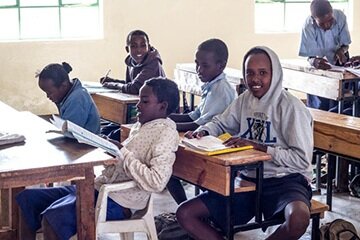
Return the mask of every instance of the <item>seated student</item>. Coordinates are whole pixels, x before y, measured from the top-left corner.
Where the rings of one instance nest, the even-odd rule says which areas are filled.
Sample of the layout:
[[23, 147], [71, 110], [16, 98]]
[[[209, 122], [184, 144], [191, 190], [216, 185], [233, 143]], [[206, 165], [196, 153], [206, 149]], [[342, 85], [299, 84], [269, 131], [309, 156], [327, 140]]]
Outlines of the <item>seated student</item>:
[[[228, 58], [228, 50], [226, 44], [222, 41], [218, 39], [210, 39], [203, 42], [198, 46], [195, 56], [196, 69], [199, 79], [204, 83], [201, 88], [202, 90], [201, 101], [194, 111], [184, 114], [172, 114], [168, 117], [176, 122], [177, 130], [183, 132], [195, 129], [211, 120], [214, 116], [223, 112], [237, 96], [235, 88], [228, 82], [225, 74], [223, 71], [226, 66]], [[173, 177], [172, 177], [168, 183], [167, 188], [175, 200], [179, 204], [186, 200], [186, 194], [179, 180]]]
[[[99, 80], [105, 88], [119, 89], [121, 92], [138, 95], [141, 88], [146, 80], [155, 77], [165, 77], [165, 73], [162, 67], [162, 61], [159, 52], [152, 46], [150, 44], [148, 35], [144, 31], [138, 30], [134, 30], [129, 33], [126, 39], [126, 44], [125, 51], [130, 54], [125, 59], [125, 63], [127, 67], [125, 80], [119, 80], [108, 77], [104, 77]], [[101, 133], [108, 136], [112, 139], [120, 141], [120, 128], [118, 124], [109, 124], [101, 129]]]
[[[243, 75], [248, 90], [242, 94], [221, 114], [214, 117], [212, 121], [187, 134], [192, 137], [201, 137], [209, 134], [215, 136], [227, 132], [234, 136], [223, 144], [230, 146], [252, 145], [254, 149], [271, 154], [272, 160], [264, 162], [264, 176], [262, 194], [262, 208], [265, 219], [280, 218], [285, 220], [267, 239], [298, 239], [305, 231], [309, 223], [310, 215], [310, 201], [312, 194], [309, 182], [311, 178], [311, 162], [313, 146], [313, 124], [311, 114], [301, 101], [282, 88], [283, 75], [278, 56], [270, 49], [266, 47], [256, 47], [249, 50], [246, 54], [243, 61]], [[180, 225], [196, 239], [224, 239], [221, 235], [204, 220], [209, 219], [223, 229], [226, 222], [225, 207], [226, 200], [223, 196], [209, 191], [183, 203], [178, 209], [176, 214]], [[253, 218], [255, 213], [255, 191], [234, 195], [233, 206], [235, 224], [245, 224]], [[250, 181], [255, 181], [255, 171], [248, 170], [241, 173], [241, 178]]]
[[100, 119], [98, 111], [93, 100], [87, 91], [82, 85], [79, 79], [74, 79], [70, 80], [68, 73], [72, 71], [71, 67], [68, 63], [64, 62], [61, 64], [48, 64], [38, 75], [39, 80], [38, 82], [39, 86], [46, 94], [49, 99], [55, 103], [59, 111], [59, 116], [63, 119], [68, 120], [96, 134], [100, 134]]
[[[306, 20], [302, 30], [301, 41], [299, 53], [299, 56], [307, 57], [310, 64], [316, 68], [326, 70], [331, 68], [330, 64], [343, 66], [348, 61], [349, 57], [348, 49], [351, 42], [350, 34], [348, 28], [346, 17], [342, 11], [337, 9], [333, 9], [329, 1], [325, 0], [313, 0], [310, 5], [311, 15]], [[329, 110], [337, 105], [336, 101], [331, 100], [309, 94], [307, 98], [307, 105], [310, 107], [325, 110]]]
[[[154, 78], [146, 81], [140, 91], [140, 99], [137, 104], [138, 114], [138, 121], [132, 128], [128, 139], [121, 143], [111, 140], [118, 145], [123, 157], [119, 158], [117, 164], [105, 166], [101, 176], [95, 179], [95, 187], [98, 191], [102, 184], [117, 183], [131, 179], [137, 183], [137, 187], [111, 194], [108, 201], [107, 220], [117, 220], [129, 218], [132, 211], [145, 207], [151, 192], [159, 192], [163, 190], [172, 173], [172, 168], [179, 141], [179, 138], [175, 123], [166, 117], [177, 109], [179, 102], [179, 92], [176, 84], [172, 81], [160, 78]], [[15, 196], [20, 209], [20, 233], [21, 239], [34, 240], [36, 232], [42, 225], [45, 239], [68, 239], [76, 233], [76, 186], [72, 186], [35, 189], [26, 189]]]

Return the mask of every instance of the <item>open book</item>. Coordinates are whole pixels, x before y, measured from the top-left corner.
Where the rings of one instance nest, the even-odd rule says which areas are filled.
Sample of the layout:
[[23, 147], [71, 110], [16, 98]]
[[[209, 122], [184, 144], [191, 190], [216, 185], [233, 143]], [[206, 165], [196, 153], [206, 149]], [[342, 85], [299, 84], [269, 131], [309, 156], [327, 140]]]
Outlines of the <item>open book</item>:
[[123, 157], [119, 149], [116, 145], [97, 135], [75, 124], [68, 120], [64, 120], [57, 116], [53, 115], [53, 119], [50, 119], [50, 122], [60, 130], [58, 131], [51, 130], [48, 132], [53, 132], [60, 133], [68, 137], [77, 139], [79, 143], [84, 143], [92, 146], [100, 148], [104, 150], [114, 156], [121, 158]]
[[227, 133], [223, 134], [218, 137], [210, 136], [211, 135], [205, 136], [199, 139], [195, 138], [190, 139], [188, 138], [184, 138], [182, 139], [182, 143], [186, 146], [197, 151], [203, 152], [205, 154], [210, 156], [211, 155], [215, 155], [233, 152], [240, 151], [253, 148], [252, 146], [234, 147], [225, 146], [223, 143], [226, 140], [230, 137], [232, 137]]

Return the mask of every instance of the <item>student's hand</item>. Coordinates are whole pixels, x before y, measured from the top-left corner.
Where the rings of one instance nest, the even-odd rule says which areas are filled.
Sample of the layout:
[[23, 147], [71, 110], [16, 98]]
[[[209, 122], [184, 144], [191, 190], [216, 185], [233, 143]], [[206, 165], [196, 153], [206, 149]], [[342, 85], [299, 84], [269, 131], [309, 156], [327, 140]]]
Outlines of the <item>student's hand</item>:
[[360, 56], [355, 56], [351, 58], [350, 58], [349, 62], [346, 63], [345, 66], [346, 67], [360, 68]]
[[250, 140], [238, 137], [231, 137], [231, 138], [223, 142], [225, 143], [222, 143], [226, 146], [237, 147], [250, 146], [248, 145], [253, 146], [254, 149], [264, 152], [267, 152], [267, 146], [263, 144], [251, 141]]
[[120, 149], [124, 146], [119, 142], [110, 138], [106, 135], [102, 134], [99, 134], [99, 136], [114, 144]]
[[335, 52], [334, 61], [337, 62], [337, 60], [340, 65], [344, 65], [346, 63], [347, 59], [346, 55], [344, 54], [346, 53], [342, 47], [341, 47]]
[[111, 89], [116, 89], [121, 90], [123, 85], [124, 84], [113, 82], [105, 82], [104, 84], [103, 82], [103, 87]]
[[104, 77], [100, 78], [100, 83], [103, 84], [107, 82], [115, 82], [115, 79], [108, 77]]
[[322, 58], [315, 58], [310, 62], [312, 66], [313, 66], [317, 69], [327, 70], [331, 68], [330, 64], [329, 63], [326, 59]]
[[201, 131], [187, 131], [184, 135], [184, 137], [191, 139], [192, 138], [198, 138], [198, 139], [204, 136], [209, 135], [209, 133], [207, 131], [203, 130]]

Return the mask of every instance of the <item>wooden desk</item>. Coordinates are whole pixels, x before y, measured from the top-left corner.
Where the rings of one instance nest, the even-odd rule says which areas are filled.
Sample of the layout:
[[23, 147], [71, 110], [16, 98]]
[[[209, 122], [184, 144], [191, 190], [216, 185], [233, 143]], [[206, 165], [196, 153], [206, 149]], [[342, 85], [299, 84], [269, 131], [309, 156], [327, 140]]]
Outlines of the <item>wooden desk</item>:
[[11, 239], [18, 239], [18, 212], [17, 205], [15, 201], [15, 195], [22, 190], [24, 186], [28, 186], [37, 184], [72, 180], [76, 182], [77, 188], [77, 223], [78, 239], [87, 240], [95, 240], [94, 189], [94, 174], [93, 167], [97, 165], [101, 165], [105, 163], [112, 163], [117, 161], [101, 150], [82, 144], [54, 133], [44, 133], [50, 129], [55, 129], [52, 125], [44, 120], [28, 112], [19, 112], [0, 102], [0, 109], [1, 115], [0, 122], [1, 130], [9, 132], [23, 134], [26, 138], [25, 143], [6, 145], [0, 147], [0, 189], [9, 189], [10, 197], [10, 209], [5, 209], [6, 204], [2, 200], [1, 216], [9, 214], [9, 226], [5, 227], [1, 222], [0, 235], [0, 239], [4, 240]]
[[[326, 98], [339, 101], [339, 112], [342, 112], [343, 108], [342, 104], [344, 100], [352, 101], [354, 104], [354, 108], [356, 111], [356, 101], [359, 97], [359, 92], [358, 85], [360, 78], [347, 71], [343, 72], [336, 72], [328, 70], [322, 70], [311, 67], [307, 61], [303, 59], [285, 59], [281, 61], [283, 69], [283, 87], [294, 90]], [[355, 110], [353, 115], [358, 116], [358, 114]]]
[[[339, 156], [353, 161], [360, 162], [360, 118], [320, 110], [309, 108], [314, 120], [314, 147], [319, 150], [330, 154], [330, 158], [328, 162], [327, 189], [327, 203], [331, 211], [332, 199], [332, 181], [334, 177], [335, 161], [331, 155]], [[318, 164], [317, 168], [319, 173], [320, 167], [320, 161], [318, 158], [317, 164]], [[319, 174], [317, 177], [317, 182], [321, 180]]]
[[[262, 213], [260, 205], [260, 197], [262, 190], [263, 168], [263, 162], [271, 159], [270, 155], [253, 149], [243, 151], [212, 156], [207, 156], [185, 148], [181, 143], [176, 154], [176, 160], [173, 167], [173, 175], [195, 185], [218, 193], [226, 197], [227, 205], [226, 212], [229, 220], [226, 231], [227, 239], [232, 239], [235, 232], [258, 228], [267, 223], [262, 220]], [[234, 182], [237, 171], [246, 169], [255, 169], [257, 174], [256, 191], [257, 196], [255, 204], [256, 204], [256, 211], [255, 222], [239, 226], [234, 226], [233, 221], [235, 213], [232, 210], [232, 198], [235, 193], [254, 190], [249, 186], [234, 188]], [[130, 129], [130, 125], [122, 125], [121, 128], [122, 132], [121, 137], [123, 141], [128, 137]]]
[[140, 98], [136, 95], [134, 95], [117, 92], [111, 92], [109, 93], [92, 93], [91, 95], [97, 107], [101, 117], [105, 119], [119, 124], [128, 123], [132, 123], [136, 121], [136, 108], [135, 106]]
[[[201, 87], [203, 84], [197, 75], [196, 71], [196, 67], [195, 63], [183, 63], [181, 64], [176, 64], [174, 72], [174, 80], [177, 84], [180, 91], [190, 93], [191, 97], [190, 103], [190, 107], [194, 110], [194, 95], [201, 96]], [[245, 88], [242, 78], [242, 74], [240, 70], [232, 68], [227, 68], [223, 71], [226, 73], [228, 81], [234, 86], [239, 94], [243, 92]]]

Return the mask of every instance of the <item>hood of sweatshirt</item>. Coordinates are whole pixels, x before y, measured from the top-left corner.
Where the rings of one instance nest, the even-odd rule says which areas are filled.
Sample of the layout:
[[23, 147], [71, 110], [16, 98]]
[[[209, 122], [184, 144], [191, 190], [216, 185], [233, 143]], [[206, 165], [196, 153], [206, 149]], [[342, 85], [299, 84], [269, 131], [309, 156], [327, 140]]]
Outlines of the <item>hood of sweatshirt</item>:
[[[271, 60], [272, 74], [271, 84], [269, 89], [261, 99], [259, 99], [253, 96], [252, 95], [250, 91], [247, 91], [247, 94], [251, 95], [250, 97], [251, 101], [250, 105], [251, 105], [255, 104], [256, 106], [261, 108], [261, 106], [265, 107], [269, 105], [271, 101], [272, 102], [277, 101], [281, 94], [282, 90], [282, 85], [283, 73], [279, 58], [278, 57], [275, 52], [267, 47], [262, 46], [258, 46], [257, 49], [261, 49], [265, 51]], [[243, 79], [245, 79], [245, 62], [247, 57], [245, 57], [242, 65]], [[248, 53], [244, 55], [247, 56], [249, 52], [253, 50], [254, 48], [253, 48], [248, 51]], [[246, 80], [245, 84], [248, 88]]]
[[162, 62], [161, 57], [159, 53], [154, 47], [150, 47], [149, 51], [141, 63], [136, 63], [133, 58], [129, 55], [125, 58], [125, 64], [130, 67], [136, 68], [140, 68], [144, 66], [144, 65], [148, 65], [148, 64], [156, 59], [162, 64]]

